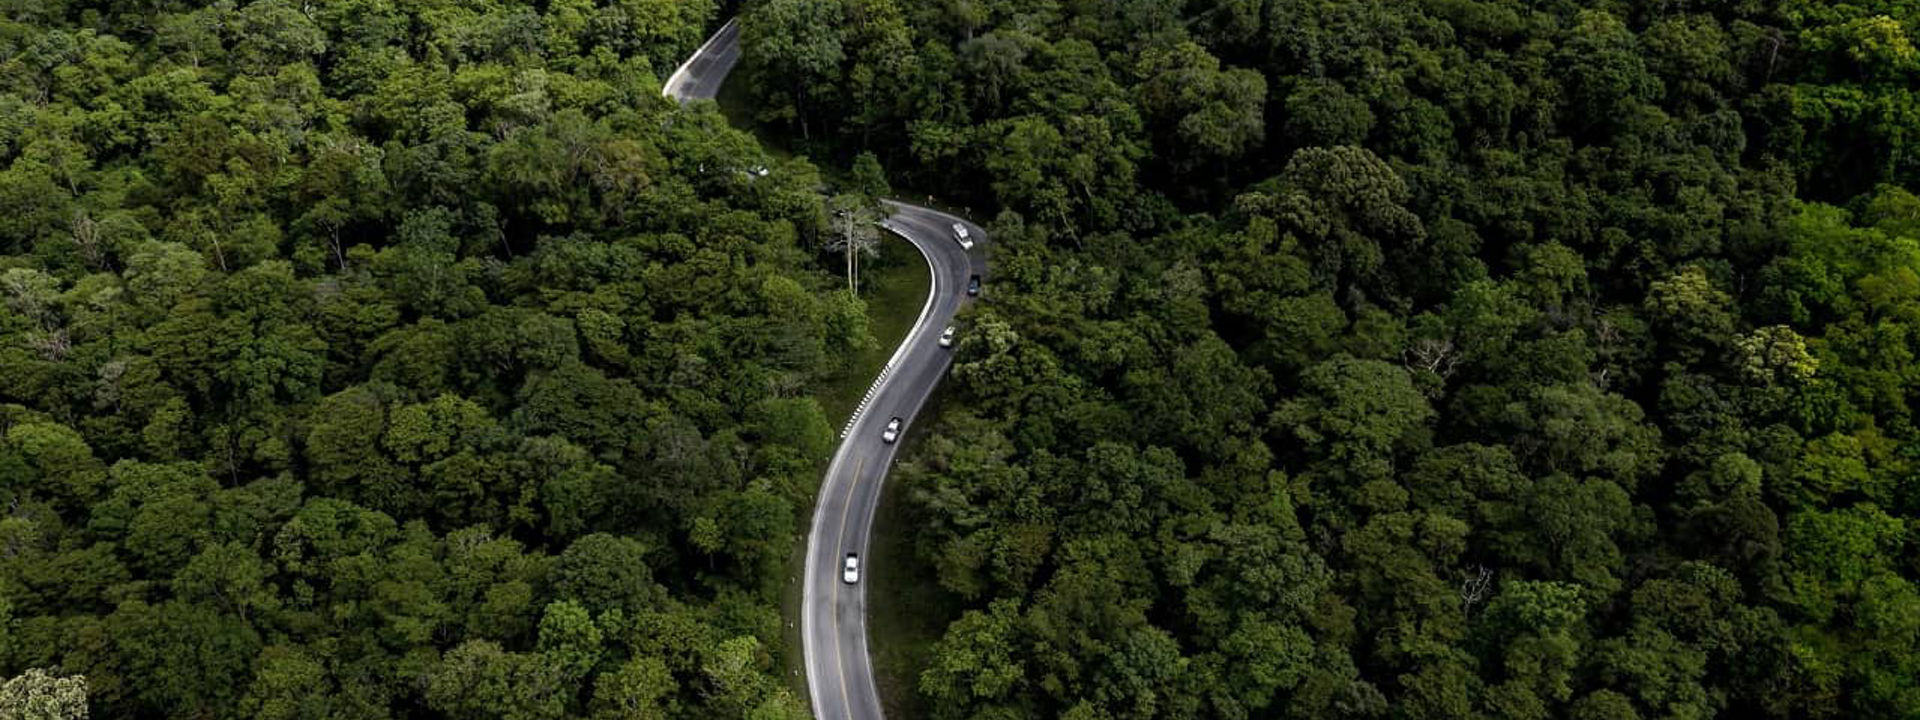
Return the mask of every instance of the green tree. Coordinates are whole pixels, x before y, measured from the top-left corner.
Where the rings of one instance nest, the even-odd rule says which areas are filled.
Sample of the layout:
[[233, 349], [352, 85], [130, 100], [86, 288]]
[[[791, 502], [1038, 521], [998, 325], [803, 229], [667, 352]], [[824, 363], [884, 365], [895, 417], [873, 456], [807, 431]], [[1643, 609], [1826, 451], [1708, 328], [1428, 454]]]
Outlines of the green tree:
[[1295, 145], [1303, 147], [1326, 147], [1358, 145], [1366, 139], [1375, 122], [1375, 117], [1364, 100], [1353, 95], [1339, 82], [1324, 78], [1306, 79], [1294, 87], [1284, 100], [1287, 111], [1286, 124], [1289, 138]]
[[0, 711], [5, 717], [23, 720], [83, 720], [88, 717], [87, 682], [85, 676], [54, 676], [41, 669], [31, 669], [0, 684]]
[[242, 706], [256, 717], [275, 720], [317, 720], [331, 716], [336, 703], [328, 691], [330, 683], [324, 665], [297, 647], [271, 646], [260, 652], [260, 666]]
[[617, 671], [600, 674], [595, 684], [591, 706], [596, 720], [662, 720], [673, 715], [678, 708], [673, 696], [678, 686], [664, 664], [656, 658], [638, 657], [623, 663]]
[[566, 678], [583, 678], [592, 670], [602, 652], [600, 631], [584, 608], [577, 603], [569, 601], [558, 601], [549, 605], [541, 621], [539, 636], [539, 651], [545, 660], [553, 665]]
[[932, 661], [919, 679], [919, 688], [935, 702], [934, 707], [943, 716], [966, 717], [983, 707], [1011, 708], [1006, 705], [1016, 689], [1025, 684], [1027, 672], [1013, 650], [1019, 610], [1017, 603], [1003, 600], [994, 603], [986, 612], [970, 611], [952, 626], [930, 654]]
[[637, 540], [596, 533], [577, 539], [556, 558], [552, 579], [557, 597], [578, 602], [589, 611], [603, 612], [618, 609], [631, 615], [655, 607], [662, 599], [663, 591], [653, 580], [647, 559], [648, 548]]
[[1433, 417], [1433, 411], [1412, 384], [1405, 370], [1383, 362], [1341, 357], [1315, 365], [1302, 374], [1302, 397], [1283, 406], [1275, 415], [1276, 428], [1296, 438], [1319, 457], [1347, 465], [1353, 472], [1367, 474], [1383, 468], [1397, 445], [1408, 441]]
[[426, 698], [429, 705], [440, 712], [464, 717], [530, 720], [565, 717], [565, 706], [560, 692], [562, 681], [559, 671], [539, 656], [527, 656], [504, 651], [496, 644], [486, 641], [469, 641], [449, 651], [427, 677]]
[[755, 5], [741, 17], [741, 55], [750, 59], [747, 69], [751, 79], [767, 101], [758, 112], [762, 120], [777, 120], [798, 124], [804, 137], [811, 137], [815, 121], [825, 114], [817, 106], [833, 102], [841, 92], [839, 71], [848, 54], [844, 2], [807, 2], [796, 0], [777, 0]]
[[1150, 121], [1165, 127], [1169, 137], [1162, 141], [1163, 152], [1178, 167], [1190, 167], [1204, 161], [1230, 161], [1246, 153], [1263, 139], [1266, 125], [1262, 112], [1266, 101], [1266, 80], [1257, 72], [1240, 68], [1221, 68], [1219, 61], [1198, 44], [1185, 41], [1170, 49], [1150, 48], [1141, 55], [1141, 74], [1147, 78], [1142, 84], [1140, 102]]
[[885, 173], [876, 156], [871, 152], [863, 152], [855, 158], [851, 171], [850, 183], [852, 191], [871, 202], [893, 194]]

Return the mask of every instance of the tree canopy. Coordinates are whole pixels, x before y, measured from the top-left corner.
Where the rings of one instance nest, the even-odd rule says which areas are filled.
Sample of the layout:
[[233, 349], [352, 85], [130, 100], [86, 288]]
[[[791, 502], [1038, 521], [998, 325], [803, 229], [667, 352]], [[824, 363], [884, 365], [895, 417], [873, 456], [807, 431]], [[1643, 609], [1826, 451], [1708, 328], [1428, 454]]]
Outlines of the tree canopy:
[[0, 15], [0, 717], [212, 718], [636, 718], [790, 717], [805, 710], [786, 685], [778, 604], [787, 548], [830, 446], [832, 425], [805, 390], [843, 373], [867, 344], [865, 309], [818, 248], [825, 235], [815, 170], [804, 160], [776, 161], [708, 106], [682, 108], [660, 97], [658, 81], [718, 22], [716, 3], [643, 0], [455, 3], [239, 1], [208, 3], [9, 2]]
[[[844, 374], [871, 338], [856, 279], [875, 197], [905, 187], [986, 213], [991, 288], [963, 319], [943, 408], [899, 466], [915, 556], [954, 611], [905, 684], [934, 718], [1873, 718], [1920, 716], [1920, 601], [1913, 457], [1920, 456], [1920, 163], [1915, 152], [1918, 11], [1911, 2], [1622, 3], [1585, 0], [1062, 2], [1031, 0], [748, 0], [739, 7], [748, 112], [803, 155], [780, 160], [704, 102], [683, 108], [659, 98], [659, 79], [721, 21], [722, 3], [637, 0], [14, 2], [0, 11], [0, 716], [164, 718], [789, 718], [806, 712], [782, 675], [784, 565], [834, 433], [808, 388]], [[809, 156], [852, 171], [828, 199]]]
[[[1913, 141], [1916, 12], [1912, 3], [1703, 3], [1207, 0], [1186, 3], [852, 0], [806, 4], [821, 42], [802, 73], [781, 47], [794, 9], [776, 2], [746, 4], [746, 60], [762, 120], [794, 128], [800, 148], [843, 160], [870, 151], [904, 184], [993, 212], [991, 292], [965, 322], [944, 417], [904, 467], [917, 555], [958, 610], [922, 662], [915, 690], [934, 718], [1904, 717], [1920, 713], [1913, 488], [1920, 223]], [[894, 105], [861, 100], [870, 82], [899, 85]]]

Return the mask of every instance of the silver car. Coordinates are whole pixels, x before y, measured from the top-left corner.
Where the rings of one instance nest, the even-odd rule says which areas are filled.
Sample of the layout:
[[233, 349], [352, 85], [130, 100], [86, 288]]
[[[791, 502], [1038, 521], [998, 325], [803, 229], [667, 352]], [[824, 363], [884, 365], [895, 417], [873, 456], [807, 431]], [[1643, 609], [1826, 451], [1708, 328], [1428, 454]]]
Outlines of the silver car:
[[882, 437], [883, 442], [890, 444], [895, 443], [899, 436], [903, 422], [900, 417], [892, 417], [883, 430]]
[[941, 348], [951, 348], [954, 344], [956, 329], [952, 326], [947, 326], [939, 338], [938, 343]]
[[973, 246], [973, 242], [970, 237], [970, 234], [966, 226], [961, 223], [955, 222], [952, 226], [954, 237], [963, 249], [970, 250]]

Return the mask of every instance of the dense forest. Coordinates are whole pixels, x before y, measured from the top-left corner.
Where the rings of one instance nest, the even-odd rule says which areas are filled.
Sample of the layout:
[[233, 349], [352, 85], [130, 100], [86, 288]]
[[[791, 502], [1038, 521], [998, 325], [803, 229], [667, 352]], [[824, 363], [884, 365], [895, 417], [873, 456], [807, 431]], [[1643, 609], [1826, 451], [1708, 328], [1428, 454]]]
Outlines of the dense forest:
[[779, 600], [792, 538], [835, 436], [809, 388], [844, 371], [850, 355], [871, 343], [865, 313], [822, 252], [819, 174], [803, 161], [778, 163], [711, 109], [683, 110], [660, 97], [660, 81], [719, 20], [715, 4], [683, 0], [507, 2], [225, 0], [213, 2], [0, 1], [0, 712], [112, 718], [795, 718], [807, 713], [784, 676]]
[[1920, 715], [1920, 453], [1920, 198], [1917, 5], [1903, 0], [1715, 0], [1654, 2], [1473, 0], [761, 0], [743, 10], [744, 69], [758, 116], [819, 158], [875, 151], [900, 184], [998, 209], [988, 290], [967, 322], [939, 429], [918, 443], [904, 472], [918, 556], [958, 608], [916, 680], [921, 703], [934, 718], [1908, 718]]
[[[966, 322], [941, 419], [897, 472], [917, 528], [914, 548], [955, 608], [915, 688], [935, 718], [1902, 718], [1920, 713], [1920, 327], [1920, 49], [1920, 6], [1907, 1], [1129, 0], [749, 0], [742, 9], [742, 75], [756, 118], [828, 166], [871, 151], [895, 183], [996, 212], [987, 292]], [[683, 109], [659, 98], [659, 81], [722, 17], [711, 0], [148, 0], [0, 0], [0, 709], [119, 718], [790, 718], [807, 714], [779, 674], [788, 553], [837, 423], [808, 394], [870, 343], [866, 310], [837, 277], [817, 171], [804, 160], [778, 162], [709, 107]]]

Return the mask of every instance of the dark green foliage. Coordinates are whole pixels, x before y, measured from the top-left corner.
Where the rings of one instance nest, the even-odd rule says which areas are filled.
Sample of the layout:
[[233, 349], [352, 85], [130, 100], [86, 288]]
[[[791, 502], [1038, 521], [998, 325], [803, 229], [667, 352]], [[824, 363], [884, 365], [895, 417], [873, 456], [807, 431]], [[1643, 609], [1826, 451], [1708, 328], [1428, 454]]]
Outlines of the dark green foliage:
[[[918, 554], [964, 610], [933, 649], [917, 687], [936, 717], [1505, 718], [1902, 717], [1920, 714], [1915, 553], [1915, 393], [1920, 391], [1920, 165], [1915, 159], [1916, 8], [1910, 2], [1528, 3], [1501, 1], [895, 2], [748, 3], [747, 56], [764, 120], [785, 123], [843, 162], [871, 150], [909, 183], [999, 214], [991, 229], [995, 290], [962, 335], [946, 418], [901, 473], [913, 499]], [[855, 86], [899, 82], [909, 103], [856, 103]], [[880, 56], [911, 72], [876, 72]]]
[[[918, 554], [962, 606], [915, 684], [937, 717], [1493, 718], [1906, 717], [1920, 714], [1920, 567], [1913, 563], [1920, 433], [1920, 213], [1912, 4], [1777, 0], [1699, 5], [1489, 0], [1108, 2], [755, 0], [742, 7], [743, 70], [762, 121], [787, 125], [804, 149], [851, 169], [850, 197], [882, 196], [893, 182], [994, 211], [992, 292], [962, 333], [945, 418], [900, 472], [916, 513]], [[675, 109], [657, 98], [657, 81], [717, 20], [715, 3], [624, 0], [473, 4], [254, 1], [206, 5], [0, 1], [0, 677], [39, 667], [84, 676], [96, 717], [792, 717], [802, 710], [769, 671], [782, 648], [775, 604], [788, 537], [834, 434], [817, 406], [791, 390], [838, 372], [867, 340], [861, 306], [809, 257], [824, 231], [818, 177], [803, 161], [749, 175], [769, 158], [713, 111]]]
[[[710, 109], [683, 110], [659, 98], [657, 79], [706, 35], [715, 4], [642, 0], [488, 4], [245, 1], [204, 4], [0, 3], [0, 680], [34, 668], [84, 677], [94, 718], [711, 717], [798, 709], [774, 670], [783, 642], [776, 611], [786, 549], [834, 436], [816, 405], [795, 390], [836, 375], [868, 340], [863, 308], [809, 252], [821, 211], [812, 168], [797, 160], [760, 179], [720, 170], [771, 161]], [[884, 193], [885, 179], [870, 161], [863, 178]]]

